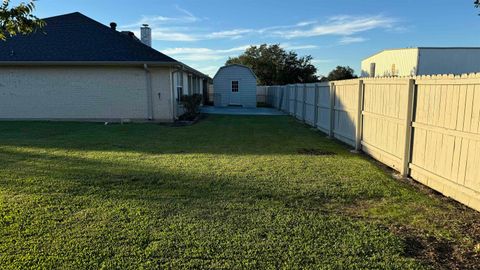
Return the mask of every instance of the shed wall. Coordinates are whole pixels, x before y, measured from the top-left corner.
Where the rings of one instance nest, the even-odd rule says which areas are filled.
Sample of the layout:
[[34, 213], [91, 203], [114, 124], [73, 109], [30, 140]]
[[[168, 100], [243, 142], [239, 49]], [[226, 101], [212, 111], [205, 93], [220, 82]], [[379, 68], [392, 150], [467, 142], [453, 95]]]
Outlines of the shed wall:
[[243, 107], [256, 107], [257, 102], [256, 98], [257, 90], [257, 85], [256, 78], [248, 68], [239, 66], [228, 66], [220, 69], [214, 79], [214, 100], [215, 106], [222, 106], [222, 107], [230, 105], [231, 85], [231, 81], [239, 81], [239, 91], [238, 93], [240, 102]]

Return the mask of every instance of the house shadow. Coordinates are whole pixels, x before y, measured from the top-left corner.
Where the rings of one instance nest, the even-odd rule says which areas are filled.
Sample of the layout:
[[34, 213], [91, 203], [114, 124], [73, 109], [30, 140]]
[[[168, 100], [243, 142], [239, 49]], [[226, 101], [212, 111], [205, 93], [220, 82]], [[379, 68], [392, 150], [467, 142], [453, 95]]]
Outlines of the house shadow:
[[[231, 202], [253, 204], [261, 202], [272, 202], [289, 207], [303, 207], [321, 210], [323, 204], [341, 201], [350, 202], [372, 196], [360, 193], [353, 196], [349, 193], [342, 198], [342, 193], [333, 193], [328, 190], [305, 190], [291, 189], [281, 171], [263, 171], [254, 176], [239, 171], [233, 173], [220, 168], [221, 172], [213, 168], [218, 165], [215, 157], [202, 159], [203, 164], [186, 154], [180, 154], [175, 158], [180, 164], [174, 167], [170, 162], [162, 163], [162, 154], [146, 157], [141, 153], [119, 153], [114, 157], [105, 157], [100, 153], [86, 151], [73, 154], [69, 153], [72, 149], [26, 148], [1, 145], [0, 148], [1, 170], [5, 172], [18, 172], [8, 177], [4, 177], [0, 182], [0, 189], [13, 194], [35, 195], [42, 194], [47, 196], [63, 194], [68, 197], [89, 197], [114, 201], [121, 203], [127, 202], [138, 203], [177, 204], [185, 206], [185, 210], [212, 206], [216, 207]], [[278, 185], [265, 184], [272, 176], [278, 178]], [[235, 160], [235, 155], [225, 157], [229, 160]], [[336, 183], [336, 188], [342, 188], [340, 183]]]
[[268, 155], [293, 155], [302, 154], [301, 149], [315, 149], [340, 155], [348, 155], [348, 151], [339, 146], [338, 142], [329, 140], [325, 134], [318, 131], [314, 132], [307, 126], [288, 116], [234, 116], [212, 115], [192, 126], [174, 127], [168, 125], [150, 124], [118, 124], [59, 122], [3, 122], [0, 126], [0, 147], [21, 147], [47, 149], [57, 149], [83, 151], [99, 151], [123, 153], [141, 153], [159, 155], [186, 154], [237, 155], [235, 156], [253, 155], [261, 156]]

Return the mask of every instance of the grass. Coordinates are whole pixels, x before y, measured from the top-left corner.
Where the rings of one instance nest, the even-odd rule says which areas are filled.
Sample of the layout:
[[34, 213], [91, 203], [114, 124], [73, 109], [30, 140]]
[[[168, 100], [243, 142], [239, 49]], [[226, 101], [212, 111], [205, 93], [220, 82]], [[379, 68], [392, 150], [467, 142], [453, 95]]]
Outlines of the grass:
[[91, 269], [236, 268], [387, 269], [466, 268], [478, 266], [479, 214], [408, 181], [393, 180], [389, 172], [364, 156], [351, 154], [346, 146], [329, 139], [288, 117], [255, 117], [211, 116], [196, 125], [187, 127], [173, 127], [150, 124], [104, 125], [92, 123], [0, 122], [0, 269]]

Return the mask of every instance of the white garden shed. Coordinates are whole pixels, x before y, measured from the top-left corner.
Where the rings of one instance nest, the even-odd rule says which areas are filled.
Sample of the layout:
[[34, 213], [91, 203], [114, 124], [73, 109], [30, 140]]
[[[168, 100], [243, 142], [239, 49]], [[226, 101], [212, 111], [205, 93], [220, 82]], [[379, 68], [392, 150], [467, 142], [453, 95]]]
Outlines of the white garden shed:
[[214, 89], [214, 105], [220, 107], [233, 106], [252, 107], [256, 107], [257, 103], [256, 97], [257, 87], [257, 78], [254, 72], [249, 67], [237, 64], [232, 64], [220, 68], [213, 79]]

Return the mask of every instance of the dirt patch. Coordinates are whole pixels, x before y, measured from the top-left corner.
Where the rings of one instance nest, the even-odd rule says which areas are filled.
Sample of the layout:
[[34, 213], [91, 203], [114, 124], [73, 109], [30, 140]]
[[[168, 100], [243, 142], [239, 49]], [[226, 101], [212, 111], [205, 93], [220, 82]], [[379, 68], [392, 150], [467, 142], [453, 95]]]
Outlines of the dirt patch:
[[173, 127], [183, 127], [190, 126], [196, 124], [201, 121], [207, 118], [208, 116], [205, 114], [199, 114], [192, 120], [178, 120], [173, 123], [168, 124], [168, 126]]
[[336, 153], [331, 151], [326, 151], [321, 149], [307, 148], [300, 148], [302, 149], [298, 149], [297, 152], [299, 154], [305, 155], [320, 156], [327, 156], [336, 155]]
[[460, 243], [454, 240], [442, 239], [429, 235], [425, 232], [420, 231], [410, 228], [397, 226], [392, 228], [392, 231], [397, 235], [404, 239], [405, 245], [404, 255], [413, 258], [423, 261], [434, 269], [479, 269], [480, 263], [480, 253], [476, 252], [475, 248], [466, 243]]

